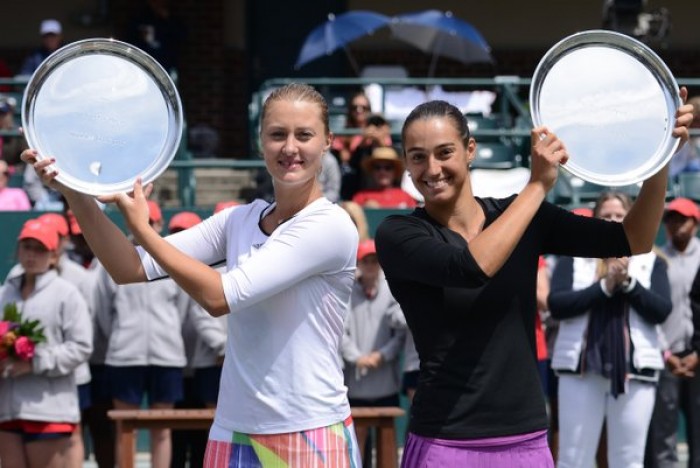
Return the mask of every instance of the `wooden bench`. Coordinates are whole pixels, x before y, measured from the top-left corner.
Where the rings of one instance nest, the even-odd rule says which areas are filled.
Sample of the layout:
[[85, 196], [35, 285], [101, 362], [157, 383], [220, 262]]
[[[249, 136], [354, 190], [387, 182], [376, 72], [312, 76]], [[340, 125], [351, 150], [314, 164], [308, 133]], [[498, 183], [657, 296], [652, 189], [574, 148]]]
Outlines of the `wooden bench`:
[[[116, 424], [120, 468], [131, 468], [135, 467], [136, 433], [137, 429], [157, 429], [168, 428], [176, 430], [181, 429], [195, 429], [208, 430], [212, 423], [214, 415], [214, 409], [188, 409], [154, 410], [141, 409], [137, 410], [109, 410], [108, 415]], [[405, 415], [404, 410], [398, 407], [353, 407], [352, 412], [353, 421], [356, 427], [376, 428], [377, 434], [376, 460], [378, 468], [396, 468], [398, 464], [395, 425], [395, 418]]]

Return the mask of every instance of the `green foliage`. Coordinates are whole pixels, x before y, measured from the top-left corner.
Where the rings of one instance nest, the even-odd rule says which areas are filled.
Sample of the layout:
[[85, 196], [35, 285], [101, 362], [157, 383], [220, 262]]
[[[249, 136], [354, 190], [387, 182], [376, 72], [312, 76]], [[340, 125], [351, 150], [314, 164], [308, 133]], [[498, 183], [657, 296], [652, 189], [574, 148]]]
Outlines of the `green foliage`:
[[9, 303], [5, 305], [3, 313], [3, 320], [16, 323], [21, 323], [21, 314], [15, 303]]
[[44, 330], [39, 320], [22, 320], [22, 314], [15, 303], [7, 303], [3, 310], [3, 320], [17, 325], [14, 331], [17, 336], [25, 336], [31, 340], [35, 344], [41, 343], [46, 341]]

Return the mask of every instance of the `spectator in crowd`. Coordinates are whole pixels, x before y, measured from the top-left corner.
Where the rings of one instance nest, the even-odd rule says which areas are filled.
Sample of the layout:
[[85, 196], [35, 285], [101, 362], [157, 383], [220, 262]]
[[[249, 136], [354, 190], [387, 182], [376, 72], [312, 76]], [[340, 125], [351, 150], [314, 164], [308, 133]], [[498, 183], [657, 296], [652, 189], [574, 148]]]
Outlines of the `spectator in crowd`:
[[172, 13], [169, 0], [146, 0], [145, 4], [138, 17], [132, 20], [127, 35], [127, 40], [146, 52], [157, 60], [167, 72], [172, 74], [177, 72], [181, 51], [186, 39], [187, 33], [184, 23]]
[[322, 164], [322, 168], [319, 174], [319, 180], [325, 197], [332, 202], [338, 202], [340, 198], [341, 184], [341, 174], [340, 167], [337, 160], [329, 150], [323, 155]]
[[25, 58], [20, 70], [20, 75], [31, 75], [46, 58], [62, 46], [63, 36], [62, 25], [57, 19], [46, 19], [41, 22], [39, 30], [41, 43], [40, 47]]
[[70, 246], [67, 252], [69, 258], [80, 265], [89, 270], [94, 270], [99, 263], [95, 261], [95, 257], [82, 232], [82, 229], [71, 209], [65, 210], [69, 225]]
[[[6, 135], [0, 137], [0, 159], [6, 161], [9, 166], [14, 167], [21, 162], [20, 157], [22, 151], [27, 148], [24, 138], [18, 136]], [[19, 132], [19, 128], [15, 120], [15, 115], [17, 103], [14, 97], [0, 94], [0, 130]]]
[[[183, 398], [174, 404], [176, 408], [215, 408], [218, 394], [222, 363], [226, 339], [225, 317], [212, 317], [199, 307], [193, 313], [188, 315], [182, 326], [182, 334], [187, 362], [184, 372], [183, 385]], [[192, 468], [202, 467], [207, 439], [207, 431], [195, 430], [172, 430], [173, 454], [171, 468], [188, 466]], [[168, 224], [169, 233], [173, 234], [190, 228], [200, 223], [201, 219], [195, 212], [183, 211], [173, 215]]]
[[[40, 215], [37, 219], [55, 230], [58, 236], [58, 246], [56, 250], [57, 260], [55, 268], [59, 276], [74, 285], [80, 292], [87, 305], [91, 306], [93, 283], [92, 276], [80, 265], [71, 260], [66, 253], [66, 249], [70, 242], [68, 223], [64, 215], [59, 213], [50, 212]], [[81, 420], [91, 405], [91, 392], [90, 387], [91, 375], [87, 359], [77, 367], [74, 372], [76, 383], [78, 387], [79, 405], [81, 413]], [[85, 456], [85, 451], [83, 441], [82, 425], [78, 424], [71, 436], [68, 458], [68, 467], [81, 467]], [[8, 278], [18, 277], [24, 274], [24, 269], [21, 264], [17, 264], [9, 271]]]
[[358, 133], [353, 135], [336, 135], [333, 140], [332, 145], [332, 151], [338, 159], [341, 166], [347, 166], [350, 161], [350, 157], [362, 140], [362, 131], [366, 125], [367, 119], [371, 112], [371, 105], [369, 99], [363, 91], [358, 91], [351, 96], [347, 109], [345, 124], [346, 129], [358, 130]]
[[[319, 455], [347, 466], [361, 464], [338, 352], [353, 284], [358, 234], [344, 210], [324, 198], [317, 180], [322, 156], [331, 146], [327, 104], [319, 92], [305, 84], [291, 83], [273, 91], [263, 104], [260, 133], [264, 162], [274, 181], [275, 203], [260, 200], [218, 213], [198, 225], [163, 239], [148, 225], [146, 199], [151, 189], [136, 181], [133, 192], [101, 197], [101, 201], [117, 203], [139, 247], [135, 248], [118, 228], [102, 213], [92, 197], [71, 190], [55, 180], [57, 171], [44, 171], [54, 158], [37, 159], [36, 150], [26, 150], [21, 157], [41, 175], [44, 182], [58, 188], [66, 197], [98, 259], [120, 283], [141, 282], [169, 275], [213, 316], [227, 315], [228, 338], [220, 391], [214, 422], [210, 431], [205, 464], [211, 467], [258, 465], [271, 457], [284, 463], [305, 466], [318, 462]], [[227, 262], [225, 275], [207, 265]], [[324, 446], [312, 443], [323, 439]]]
[[23, 170], [23, 183], [22, 187], [28, 196], [34, 209], [38, 211], [63, 211], [65, 207], [60, 193], [53, 189], [44, 185], [38, 175], [33, 170]]
[[[395, 316], [401, 313], [398, 304], [391, 294], [378, 262], [374, 240], [369, 239], [359, 243], [357, 254], [357, 264], [358, 272], [352, 292], [349, 313], [344, 325], [345, 331], [342, 343], [342, 355], [345, 362], [344, 372], [350, 406], [372, 407], [399, 406], [400, 375], [398, 358], [404, 344], [405, 335], [404, 326], [395, 328]], [[366, 430], [357, 428], [357, 436], [366, 466], [371, 466], [371, 441]]]
[[68, 454], [71, 435], [81, 421], [77, 389], [73, 375], [76, 368], [88, 360], [92, 347], [92, 327], [87, 305], [77, 288], [59, 276], [56, 270], [59, 240], [55, 227], [33, 218], [24, 224], [18, 236], [18, 257], [23, 274], [9, 278], [0, 291], [0, 308], [15, 303], [24, 320], [38, 320], [47, 341], [35, 345], [33, 352], [28, 347], [24, 358], [6, 357], [0, 359], [0, 462], [3, 467], [50, 467], [69, 466]]
[[380, 147], [373, 149], [370, 157], [364, 160], [362, 166], [364, 172], [370, 175], [372, 182], [370, 187], [359, 191], [353, 196], [352, 201], [366, 208], [413, 208], [417, 205], [414, 198], [397, 186], [403, 173], [403, 163], [393, 147]]
[[353, 145], [353, 151], [348, 162], [342, 166], [342, 180], [341, 195], [343, 199], [352, 199], [353, 195], [359, 190], [367, 187], [371, 180], [371, 175], [363, 171], [363, 165], [365, 160], [370, 158], [375, 148], [382, 147], [391, 147], [391, 131], [389, 123], [381, 116], [376, 114], [368, 117], [362, 134], [354, 137], [357, 143]]
[[[376, 234], [378, 256], [393, 294], [405, 314], [420, 357], [421, 365], [418, 388], [411, 407], [410, 430], [403, 454], [402, 466], [525, 466], [554, 467], [551, 453], [547, 446], [547, 416], [535, 359], [536, 272], [540, 255], [552, 254], [578, 256], [619, 257], [640, 254], [651, 249], [663, 211], [668, 171], [666, 167], [645, 182], [635, 204], [622, 223], [577, 216], [544, 200], [556, 181], [560, 165], [569, 158], [564, 143], [544, 126], [531, 130], [531, 178], [519, 194], [505, 199], [476, 198], [471, 191], [469, 165], [476, 155], [476, 141], [470, 137], [466, 120], [461, 110], [444, 101], [430, 101], [417, 106], [408, 116], [402, 130], [402, 146], [408, 171], [426, 203], [408, 215], [392, 215], [381, 221]], [[672, 135], [687, 141], [691, 106], [680, 106]], [[688, 90], [681, 88], [681, 96], [684, 101]]]
[[[97, 271], [95, 295], [95, 311], [97, 324], [103, 336], [108, 337], [108, 343], [105, 359], [105, 376], [112, 393], [113, 404], [116, 409], [138, 409], [146, 396], [151, 409], [171, 409], [183, 395], [183, 369], [187, 365], [181, 328], [188, 315], [194, 312], [195, 304], [171, 279], [149, 283], [117, 285], [103, 267]], [[170, 429], [151, 429], [151, 465], [156, 468], [170, 467], [172, 450]], [[148, 222], [159, 233], [163, 226], [163, 218], [159, 207], [154, 201], [148, 200]]]
[[685, 198], [676, 198], [667, 205], [663, 220], [666, 232], [667, 241], [662, 251], [668, 260], [668, 269], [673, 307], [671, 314], [661, 326], [666, 347], [665, 369], [661, 371], [654, 410], [648, 436], [645, 465], [650, 468], [661, 468], [678, 465], [677, 440], [680, 413], [684, 415], [690, 458], [688, 467], [700, 467], [700, 440], [697, 435], [700, 430], [700, 379], [697, 375], [698, 352], [700, 348], [700, 328], [694, 328], [693, 322], [698, 323], [698, 317], [694, 317], [689, 294], [697, 271], [700, 267], [700, 242], [697, 238], [700, 210], [692, 200]]
[[9, 167], [7, 162], [0, 159], [0, 211], [22, 211], [31, 210], [31, 204], [26, 194], [23, 189], [8, 186], [9, 181], [14, 169]]
[[[661, 324], [669, 316], [672, 307], [666, 261], [653, 250], [649, 253], [592, 261], [586, 259], [578, 263], [571, 257], [559, 257], [552, 278], [551, 291], [548, 302], [551, 315], [560, 322], [551, 366], [559, 375], [559, 467], [587, 467], [593, 465], [602, 427], [605, 422], [607, 438], [607, 463], [614, 468], [642, 466], [648, 429], [653, 411], [657, 380], [663, 366], [662, 347], [658, 339]], [[594, 205], [594, 217], [613, 222], [623, 222], [633, 203], [626, 194], [618, 192], [603, 192]]]

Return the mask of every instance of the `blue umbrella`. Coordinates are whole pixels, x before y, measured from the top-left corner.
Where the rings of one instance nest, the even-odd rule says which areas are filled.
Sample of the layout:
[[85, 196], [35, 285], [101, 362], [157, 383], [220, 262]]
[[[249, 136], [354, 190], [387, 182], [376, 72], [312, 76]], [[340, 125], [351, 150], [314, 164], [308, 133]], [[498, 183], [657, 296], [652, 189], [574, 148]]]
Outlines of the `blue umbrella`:
[[370, 11], [358, 10], [344, 13], [340, 15], [329, 14], [327, 21], [313, 29], [306, 38], [294, 67], [296, 69], [311, 61], [323, 56], [329, 55], [339, 48], [344, 48], [353, 67], [357, 73], [357, 66], [352, 57], [347, 50], [347, 44], [363, 36], [371, 34], [376, 30], [390, 22], [390, 17]]
[[432, 55], [429, 76], [433, 76], [438, 56], [445, 56], [464, 63], [493, 62], [489, 46], [478, 30], [468, 23], [453, 16], [451, 12], [444, 12], [437, 10], [427, 10], [422, 12], [399, 15], [393, 18], [390, 24], [390, 28], [394, 37], [410, 44]]

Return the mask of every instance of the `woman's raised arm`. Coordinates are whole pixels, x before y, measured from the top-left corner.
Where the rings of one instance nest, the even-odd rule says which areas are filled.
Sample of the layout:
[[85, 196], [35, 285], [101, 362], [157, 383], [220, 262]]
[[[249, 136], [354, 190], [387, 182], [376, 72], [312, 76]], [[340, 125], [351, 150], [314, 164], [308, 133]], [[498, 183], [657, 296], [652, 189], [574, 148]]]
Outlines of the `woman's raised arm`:
[[[662, 170], [644, 182], [635, 202], [623, 221], [624, 229], [633, 255], [649, 252], [654, 244], [664, 210], [669, 168], [668, 164]], [[675, 127], [673, 131], [673, 136], [681, 139], [679, 150], [688, 139], [689, 133], [688, 128], [693, 119], [693, 105], [685, 104], [688, 93], [686, 87], [681, 87], [680, 94], [683, 105], [677, 110]]]
[[56, 160], [49, 158], [38, 160], [36, 150], [28, 149], [23, 152], [21, 157], [23, 161], [34, 168], [44, 184], [57, 190], [63, 195], [79, 223], [83, 234], [92, 251], [115, 281], [120, 284], [145, 281], [146, 277], [139, 257], [133, 244], [121, 230], [102, 211], [92, 197], [73, 190], [59, 183], [55, 178], [58, 172], [49, 168]]

